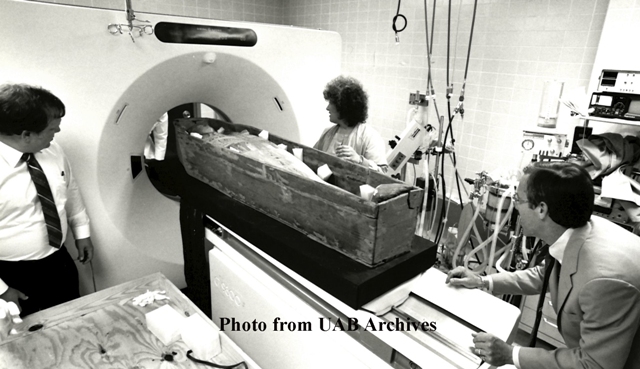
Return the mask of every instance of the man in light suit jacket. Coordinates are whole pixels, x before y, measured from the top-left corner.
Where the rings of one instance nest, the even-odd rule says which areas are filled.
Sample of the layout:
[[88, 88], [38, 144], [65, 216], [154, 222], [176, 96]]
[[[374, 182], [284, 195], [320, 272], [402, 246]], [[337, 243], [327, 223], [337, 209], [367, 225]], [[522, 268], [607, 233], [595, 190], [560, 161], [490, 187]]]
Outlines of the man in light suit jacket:
[[[557, 314], [558, 327], [567, 347], [550, 351], [540, 348], [514, 347], [488, 333], [474, 334], [475, 353], [492, 365], [514, 364], [518, 369], [589, 368], [632, 369], [640, 366], [640, 238], [607, 220], [592, 215], [594, 195], [591, 179], [584, 169], [572, 163], [534, 163], [525, 169], [514, 199], [518, 210], [523, 231], [526, 236], [537, 237], [549, 245], [549, 252], [556, 261], [549, 279], [549, 290], [553, 306]], [[526, 270], [480, 277], [461, 267], [450, 271], [446, 283], [469, 288], [486, 288], [496, 294], [540, 294], [546, 266], [542, 265]]]

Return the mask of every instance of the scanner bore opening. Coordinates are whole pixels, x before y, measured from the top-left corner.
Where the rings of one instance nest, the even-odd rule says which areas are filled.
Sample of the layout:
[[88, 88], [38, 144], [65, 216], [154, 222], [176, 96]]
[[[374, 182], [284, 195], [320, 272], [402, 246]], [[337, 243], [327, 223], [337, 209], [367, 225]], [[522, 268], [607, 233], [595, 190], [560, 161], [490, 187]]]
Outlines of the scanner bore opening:
[[176, 175], [185, 172], [178, 158], [174, 127], [171, 123], [176, 119], [185, 118], [210, 118], [232, 123], [228, 116], [221, 110], [212, 105], [198, 102], [193, 102], [176, 106], [169, 110], [160, 117], [152, 127], [146, 139], [144, 153], [144, 166], [147, 176], [156, 190], [169, 199], [179, 202], [179, 193], [177, 185]]

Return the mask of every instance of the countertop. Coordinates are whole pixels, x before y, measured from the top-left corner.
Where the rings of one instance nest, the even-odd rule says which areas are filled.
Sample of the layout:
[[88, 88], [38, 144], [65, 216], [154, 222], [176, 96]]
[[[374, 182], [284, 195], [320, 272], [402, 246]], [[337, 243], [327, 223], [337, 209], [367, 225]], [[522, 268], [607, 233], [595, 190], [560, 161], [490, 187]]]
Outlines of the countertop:
[[[216, 325], [161, 273], [156, 273], [118, 285], [27, 316], [21, 324], [15, 327], [18, 333], [10, 336], [0, 344], [0, 369], [67, 368], [125, 368], [129, 369], [174, 368], [207, 368], [202, 364], [197, 364], [186, 357], [188, 349], [182, 340], [165, 346], [146, 327], [145, 314], [167, 303], [184, 316], [199, 314], [208, 324]], [[221, 332], [222, 352], [213, 359], [216, 364], [229, 365], [246, 360], [244, 353]], [[157, 301], [143, 307], [133, 305], [131, 300], [146, 291], [164, 290], [169, 299]], [[250, 368], [256, 368], [255, 364], [248, 362]]]

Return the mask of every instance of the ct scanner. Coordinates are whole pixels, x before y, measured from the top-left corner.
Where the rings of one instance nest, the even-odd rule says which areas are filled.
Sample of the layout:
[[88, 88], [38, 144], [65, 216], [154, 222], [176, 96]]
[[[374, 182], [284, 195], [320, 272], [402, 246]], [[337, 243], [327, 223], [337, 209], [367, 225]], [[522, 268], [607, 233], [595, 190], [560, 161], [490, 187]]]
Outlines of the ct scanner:
[[[223, 112], [234, 122], [254, 125], [290, 140], [312, 146], [327, 122], [322, 90], [326, 82], [340, 73], [341, 37], [333, 32], [264, 24], [231, 22], [139, 13], [134, 14], [138, 20], [148, 20], [150, 25], [166, 22], [252, 29], [257, 34], [257, 44], [251, 47], [163, 43], [154, 35], [144, 34], [133, 41], [127, 34], [110, 34], [108, 24], [127, 24], [127, 12], [23, 1], [1, 0], [0, 31], [2, 38], [0, 61], [0, 83], [9, 82], [35, 84], [51, 90], [66, 104], [67, 112], [56, 140], [62, 144], [71, 162], [92, 222], [92, 238], [96, 251], [94, 264], [97, 289], [109, 287], [159, 270], [180, 288], [185, 286], [177, 203], [161, 195], [144, 174], [133, 177], [131, 171], [131, 156], [142, 155], [146, 138], [157, 117], [175, 106], [195, 102], [205, 103]], [[92, 292], [90, 269], [79, 265], [83, 292]]]
[[[253, 125], [292, 141], [312, 146], [327, 122], [322, 91], [327, 81], [340, 74], [341, 37], [335, 32], [253, 23], [232, 22], [138, 13], [136, 18], [156, 27], [160, 22], [252, 29], [258, 41], [254, 46], [229, 46], [161, 42], [155, 35], [143, 34], [133, 39], [126, 34], [110, 33], [109, 25], [127, 23], [126, 12], [15, 0], [0, 0], [0, 32], [2, 39], [0, 61], [0, 81], [41, 85], [56, 94], [68, 107], [57, 139], [68, 154], [92, 221], [92, 237], [95, 248], [94, 273], [98, 290], [159, 271], [180, 288], [185, 286], [179, 204], [158, 192], [144, 172], [134, 177], [131, 158], [142, 156], [149, 130], [165, 111], [187, 103], [204, 103], [223, 113], [233, 122]], [[455, 368], [488, 367], [468, 353], [470, 331], [485, 330], [505, 339], [512, 335], [520, 310], [480, 291], [467, 290], [472, 296], [445, 286], [441, 274], [424, 273], [411, 291], [421, 316], [436, 320], [445, 333], [455, 333], [456, 338], [421, 336], [390, 332], [318, 332], [268, 333], [260, 338], [253, 331], [228, 335], [249, 355], [265, 367], [306, 367]], [[394, 310], [377, 317], [362, 309], [356, 310], [309, 282], [251, 245], [220, 224], [217, 235], [207, 228], [207, 240], [215, 246], [209, 254], [215, 315], [268, 320], [273, 312], [284, 319], [317, 320], [317, 315], [374, 320], [378, 323], [400, 318], [406, 311]], [[91, 292], [91, 268], [79, 265], [83, 293]], [[473, 309], [468, 302], [481, 300], [489, 311]], [[422, 312], [437, 296], [443, 305]], [[293, 294], [286, 284], [293, 285], [298, 292]]]

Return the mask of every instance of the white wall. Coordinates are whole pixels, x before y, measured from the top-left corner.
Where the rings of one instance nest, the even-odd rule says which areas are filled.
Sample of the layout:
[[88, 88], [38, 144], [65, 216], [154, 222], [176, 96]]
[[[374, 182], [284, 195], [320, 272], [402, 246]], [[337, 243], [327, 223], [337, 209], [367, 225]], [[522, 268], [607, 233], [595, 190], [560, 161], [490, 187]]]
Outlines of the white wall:
[[[67, 153], [92, 221], [92, 239], [96, 250], [94, 264], [98, 289], [160, 271], [179, 287], [184, 287], [182, 247], [178, 215], [178, 204], [157, 192], [144, 173], [134, 178], [131, 174], [131, 155], [142, 155], [147, 135], [158, 116], [177, 105], [193, 102], [202, 102], [221, 109], [235, 122], [253, 125], [292, 140], [310, 145], [320, 134], [322, 121], [312, 112], [325, 109], [322, 96], [310, 97], [313, 92], [322, 89], [326, 80], [340, 71], [340, 37], [337, 33], [254, 23], [237, 23], [137, 13], [154, 24], [163, 21], [249, 28], [257, 33], [259, 42], [253, 47], [237, 47], [162, 43], [154, 36], [143, 36], [132, 42], [128, 35], [110, 35], [107, 24], [123, 22], [122, 13], [117, 11], [31, 2], [1, 0], [0, 31], [3, 37], [0, 59], [0, 84], [8, 81], [41, 85], [60, 97], [67, 107], [61, 131], [56, 137]], [[83, 283], [92, 290], [90, 268], [80, 266]], [[215, 52], [215, 63], [204, 63], [205, 52]], [[24, 14], [37, 26], [27, 30], [23, 27]], [[284, 110], [277, 109], [272, 100], [276, 96], [283, 104]], [[282, 44], [283, 39], [290, 40], [292, 44]]]
[[[479, 0], [471, 52], [465, 104], [466, 112], [464, 120], [454, 120], [458, 165], [463, 177], [475, 177], [476, 172], [515, 167], [519, 164], [522, 129], [535, 128], [545, 80], [554, 79], [565, 81], [565, 91], [588, 85], [609, 0]], [[400, 12], [408, 18], [408, 26], [400, 35], [400, 43], [396, 46], [391, 25], [399, 2], [384, 0], [285, 0], [286, 21], [294, 25], [338, 31], [344, 40], [342, 72], [360, 78], [371, 96], [370, 122], [388, 139], [404, 128], [410, 92], [426, 90], [427, 66], [423, 1], [402, 1]], [[452, 1], [451, 73], [450, 78], [454, 85], [453, 106], [457, 102], [462, 83], [473, 7], [473, 0]], [[442, 115], [446, 109], [447, 1], [437, 1], [432, 64], [438, 107]], [[569, 111], [562, 109], [557, 131], [572, 132], [577, 120], [569, 118]], [[429, 1], [428, 15], [430, 27], [433, 1]], [[447, 169], [447, 181], [451, 172]]]
[[[479, 0], [468, 75], [464, 119], [453, 120], [458, 167], [463, 177], [474, 177], [477, 171], [517, 167], [520, 162], [522, 130], [535, 128], [545, 80], [556, 79], [565, 81], [565, 92], [577, 88], [588, 88], [603, 26], [610, 0]], [[400, 10], [408, 19], [407, 29], [400, 33], [400, 43], [396, 46], [391, 24], [399, 2], [383, 0], [169, 0], [133, 0], [133, 9], [170, 14], [276, 23], [337, 31], [343, 39], [341, 73], [352, 75], [362, 81], [370, 95], [371, 103], [369, 122], [379, 130], [386, 140], [401, 132], [405, 124], [409, 93], [426, 89], [427, 68], [423, 1], [402, 1]], [[451, 78], [454, 85], [453, 105], [457, 102], [462, 82], [470, 30], [473, 0], [452, 1]], [[442, 116], [447, 108], [445, 96], [446, 81], [447, 2], [437, 2], [432, 65], [438, 106]], [[613, 0], [611, 22], [632, 23], [636, 13], [625, 11], [637, 6], [637, 0]], [[124, 2], [119, 0], [49, 0], [55, 2], [121, 9]], [[574, 126], [581, 122], [569, 116], [568, 109], [562, 107], [556, 132], [572, 134]], [[433, 1], [428, 1], [429, 25], [431, 21]], [[315, 112], [321, 118], [326, 119], [326, 111]], [[449, 164], [445, 173], [451, 173]]]

